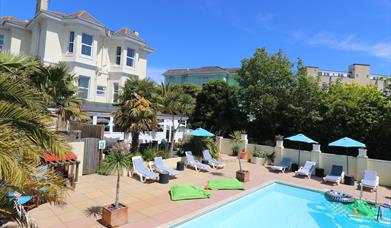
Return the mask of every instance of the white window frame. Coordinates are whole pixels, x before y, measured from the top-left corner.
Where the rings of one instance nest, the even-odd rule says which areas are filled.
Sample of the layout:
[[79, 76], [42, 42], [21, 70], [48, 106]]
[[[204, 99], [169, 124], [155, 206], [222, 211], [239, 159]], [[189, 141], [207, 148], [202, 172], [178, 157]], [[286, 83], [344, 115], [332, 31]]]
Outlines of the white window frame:
[[[88, 34], [86, 33], [82, 33], [81, 42], [81, 47], [80, 51], [81, 55], [88, 58], [92, 58], [93, 54], [93, 42], [94, 40], [93, 35]], [[91, 36], [92, 40], [91, 38], [91, 45], [84, 43], [83, 42], [83, 35], [86, 35]], [[91, 50], [91, 55], [89, 55], [83, 54], [83, 46], [86, 46], [90, 48]]]
[[[128, 47], [126, 50], [126, 60], [125, 65], [130, 68], [134, 68], [135, 66], [135, 58], [136, 54], [135, 49], [131, 48]], [[130, 50], [128, 49], [133, 50], [133, 57], [132, 57], [128, 55], [129, 51]], [[128, 63], [128, 59], [132, 59], [132, 64], [133, 62], [132, 66], [129, 66]]]
[[81, 98], [88, 99], [89, 97], [89, 92], [90, 92], [89, 90], [91, 78], [87, 76], [81, 75], [79, 75], [79, 80], [80, 80], [80, 77], [87, 78], [88, 78], [88, 85], [89, 86], [85, 87], [80, 86], [80, 81], [78, 83], [78, 88], [83, 90], [87, 90], [87, 95], [86, 97], [82, 97], [79, 95], [77, 95], [81, 97]]
[[[121, 58], [122, 52], [122, 48], [121, 46], [117, 46], [115, 50], [115, 63], [117, 66], [121, 65]], [[119, 63], [117, 63], [117, 59], [119, 59]], [[119, 52], [118, 54], [118, 50], [119, 48]]]
[[[73, 31], [69, 31], [68, 36], [68, 41], [67, 50], [66, 54], [69, 55], [73, 55], [75, 50], [75, 32]], [[72, 52], [69, 51], [70, 47], [71, 44], [72, 46]], [[71, 40], [71, 34], [73, 34], [73, 40]]]
[[[117, 82], [113, 82], [112, 85], [112, 89], [113, 87], [112, 92], [112, 103], [116, 102], [115, 98], [115, 94], [117, 93], [117, 97], [119, 94], [119, 88], [120, 90], [119, 85], [119, 83]], [[118, 90], [116, 91], [115, 90], [115, 84], [117, 84]]]
[[[104, 97], [106, 94], [106, 88], [107, 90], [106, 86], [101, 85], [97, 85], [96, 90], [96, 95], [102, 97]], [[99, 87], [102, 87], [102, 89], [99, 89]]]
[[2, 34], [0, 34], [0, 41], [1, 39], [2, 43], [0, 43], [0, 50], [4, 50], [5, 40], [5, 36]]

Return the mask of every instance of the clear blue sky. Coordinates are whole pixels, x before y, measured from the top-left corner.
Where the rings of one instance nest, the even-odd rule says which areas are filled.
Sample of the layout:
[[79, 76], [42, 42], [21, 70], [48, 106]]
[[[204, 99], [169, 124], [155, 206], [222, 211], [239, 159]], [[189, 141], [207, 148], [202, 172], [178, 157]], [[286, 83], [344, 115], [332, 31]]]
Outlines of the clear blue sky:
[[[323, 69], [344, 70], [352, 63], [366, 63], [372, 65], [372, 73], [391, 75], [391, 0], [352, 0], [348, 1], [334, 0], [321, 1], [305, 0], [277, 0], [271, 1], [261, 0], [154, 0], [150, 1], [116, 0], [49, 0], [49, 10], [70, 13], [85, 9], [111, 29], [115, 30], [126, 26], [139, 31], [141, 35], [155, 51], [148, 59], [148, 75], [157, 80], [162, 80], [161, 72], [170, 68], [183, 68], [216, 65], [224, 67], [239, 67], [241, 59], [251, 56], [257, 47], [266, 47], [270, 53], [282, 48], [292, 61], [301, 56], [306, 65], [317, 66]], [[35, 8], [35, 0], [0, 0], [0, 16], [10, 15], [29, 20], [33, 16]]]

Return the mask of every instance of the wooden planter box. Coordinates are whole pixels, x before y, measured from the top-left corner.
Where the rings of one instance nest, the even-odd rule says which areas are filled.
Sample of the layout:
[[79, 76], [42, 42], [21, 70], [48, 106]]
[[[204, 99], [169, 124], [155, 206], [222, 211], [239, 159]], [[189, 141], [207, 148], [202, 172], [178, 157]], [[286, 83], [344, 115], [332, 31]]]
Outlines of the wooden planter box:
[[245, 170], [240, 171], [239, 169], [237, 172], [236, 170], [236, 177], [239, 181], [244, 182], [250, 181], [249, 180], [249, 176], [250, 178], [249, 171]]
[[114, 205], [112, 204], [103, 207], [102, 212], [102, 219], [104, 224], [109, 227], [115, 227], [123, 225], [128, 223], [128, 207], [120, 203], [120, 207], [116, 209], [113, 208]]

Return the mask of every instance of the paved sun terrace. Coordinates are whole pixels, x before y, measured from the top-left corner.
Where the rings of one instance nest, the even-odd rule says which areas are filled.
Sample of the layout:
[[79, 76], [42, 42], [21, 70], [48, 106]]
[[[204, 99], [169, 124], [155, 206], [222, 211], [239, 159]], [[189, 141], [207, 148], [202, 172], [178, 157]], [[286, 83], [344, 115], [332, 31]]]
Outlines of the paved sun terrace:
[[[173, 184], [189, 184], [199, 186], [205, 186], [208, 180], [221, 178], [234, 177], [238, 166], [237, 160], [231, 157], [222, 158], [226, 164], [225, 169], [215, 169], [211, 172], [197, 172], [192, 169], [184, 169], [176, 179], [171, 179], [169, 184], [161, 184], [154, 182], [141, 183], [136, 174], [133, 178], [129, 177], [121, 177], [120, 201], [129, 207], [128, 218], [130, 222], [122, 227], [164, 227], [190, 217], [202, 211], [238, 197], [264, 185], [277, 181], [322, 191], [332, 189], [345, 192], [359, 198], [360, 191], [357, 185], [349, 186], [342, 184], [338, 186], [323, 184], [320, 178], [314, 176], [310, 179], [294, 176], [294, 173], [290, 172], [284, 174], [271, 172], [263, 166], [242, 162], [243, 168], [250, 171], [250, 181], [245, 183], [246, 191], [231, 190], [219, 191], [212, 191], [212, 196], [208, 199], [181, 201], [170, 201], [169, 190]], [[40, 227], [104, 227], [100, 222], [100, 218], [88, 217], [84, 211], [88, 208], [94, 206], [101, 206], [113, 203], [115, 196], [116, 176], [102, 176], [95, 174], [81, 177], [78, 182], [75, 191], [71, 191], [67, 199], [67, 205], [63, 207], [45, 204], [31, 211], [30, 214]], [[378, 192], [378, 202], [382, 203], [386, 202], [390, 203], [390, 188], [380, 186]], [[375, 192], [364, 192], [364, 199], [375, 202]]]

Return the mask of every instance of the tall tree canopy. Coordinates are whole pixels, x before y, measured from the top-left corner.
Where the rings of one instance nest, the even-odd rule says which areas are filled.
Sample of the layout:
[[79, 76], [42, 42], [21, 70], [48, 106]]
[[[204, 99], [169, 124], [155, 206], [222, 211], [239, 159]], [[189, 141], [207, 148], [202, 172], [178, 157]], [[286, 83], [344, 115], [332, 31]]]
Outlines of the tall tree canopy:
[[212, 131], [219, 135], [228, 136], [232, 131], [244, 128], [245, 119], [244, 115], [240, 112], [238, 102], [238, 92], [237, 88], [229, 85], [224, 81], [210, 81], [202, 87], [201, 91], [197, 96], [195, 108], [194, 112], [190, 120], [193, 127], [202, 127]]
[[275, 54], [270, 54], [263, 48], [256, 50], [252, 58], [242, 60], [242, 65], [238, 73], [238, 81], [240, 86], [239, 97], [240, 106], [247, 116], [249, 123], [249, 127], [254, 136], [262, 140], [270, 139], [277, 134], [281, 134], [286, 131], [286, 126], [288, 102], [290, 102], [290, 90], [295, 84], [294, 75], [291, 69], [293, 65], [281, 50]]

